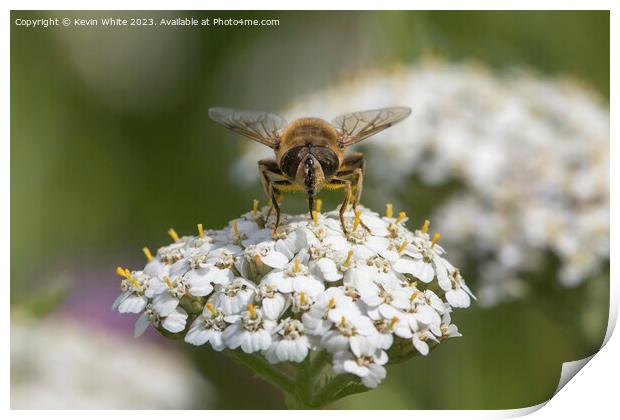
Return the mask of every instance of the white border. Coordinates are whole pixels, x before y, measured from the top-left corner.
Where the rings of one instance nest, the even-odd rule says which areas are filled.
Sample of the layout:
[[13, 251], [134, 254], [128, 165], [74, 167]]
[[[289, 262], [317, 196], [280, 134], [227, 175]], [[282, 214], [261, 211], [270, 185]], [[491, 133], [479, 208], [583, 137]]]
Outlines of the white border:
[[[72, 10], [301, 10], [480, 10], [484, 9], [503, 10], [611, 10], [611, 65], [610, 96], [614, 101], [618, 96], [618, 85], [615, 76], [620, 70], [618, 63], [619, 7], [612, 1], [598, 0], [580, 1], [576, 0], [516, 1], [481, 0], [464, 2], [456, 0], [418, 1], [394, 0], [342, 2], [331, 0], [302, 1], [264, 0], [259, 3], [251, 0], [231, 0], [209, 4], [203, 1], [179, 0], [167, 3], [161, 0], [141, 1], [116, 0], [80, 2], [74, 0], [58, 1], [17, 1], [9, 0], [3, 14], [1, 52], [3, 59], [0, 70], [2, 77], [0, 124], [2, 135], [1, 150], [2, 196], [10, 197], [10, 138], [9, 115], [10, 104], [9, 87], [10, 10], [47, 10], [51, 9]], [[487, 411], [387, 411], [384, 415], [406, 418], [465, 418], [470, 419], [514, 417], [537, 411], [531, 416], [540, 419], [560, 417], [569, 419], [583, 416], [607, 418], [609, 413], [617, 412], [617, 380], [620, 376], [620, 362], [616, 356], [620, 351], [620, 339], [611, 335], [616, 322], [619, 298], [617, 257], [618, 241], [618, 226], [611, 220], [611, 301], [610, 318], [604, 349], [593, 357], [576, 379], [568, 382], [564, 388], [546, 404], [518, 410]], [[194, 411], [172, 412], [114, 412], [92, 411], [88, 416], [131, 416], [147, 414], [150, 419], [167, 419], [170, 415], [204, 419], [204, 415], [231, 418], [239, 416], [257, 418], [290, 416], [288, 412], [248, 412], [224, 411], [208, 413]], [[9, 349], [9, 294], [6, 290], [2, 295], [4, 312], [4, 338], [3, 355], [1, 365], [6, 378], [2, 383], [2, 401], [6, 410], [10, 406]], [[3, 278], [6, 283], [10, 277], [10, 211], [7, 199], [1, 207], [3, 240], [1, 249]], [[611, 140], [611, 179], [618, 178], [618, 146]], [[85, 413], [74, 411], [53, 411], [43, 415], [68, 419], [82, 417]], [[618, 109], [612, 101], [611, 107], [611, 139], [615, 139], [618, 131]], [[358, 418], [375, 418], [384, 414], [376, 411], [357, 411], [354, 415]], [[618, 214], [618, 196], [612, 183], [611, 214]], [[16, 418], [41, 416], [40, 412], [12, 411], [10, 415]], [[295, 416], [307, 417], [315, 414], [311, 412], [297, 412]], [[336, 416], [344, 413], [325, 411], [321, 415]]]

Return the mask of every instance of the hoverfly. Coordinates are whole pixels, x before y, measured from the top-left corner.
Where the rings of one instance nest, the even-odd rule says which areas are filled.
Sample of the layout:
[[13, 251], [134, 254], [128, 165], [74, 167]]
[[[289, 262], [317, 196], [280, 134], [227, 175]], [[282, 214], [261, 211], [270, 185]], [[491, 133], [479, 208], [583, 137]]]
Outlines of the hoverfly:
[[279, 205], [285, 192], [294, 191], [302, 191], [306, 193], [309, 210], [312, 216], [315, 196], [324, 188], [333, 189], [344, 188], [344, 199], [340, 207], [339, 214], [343, 232], [347, 234], [343, 216], [349, 204], [354, 208], [360, 201], [362, 191], [364, 174], [364, 157], [362, 153], [351, 153], [345, 157], [345, 151], [348, 147], [384, 130], [401, 121], [410, 115], [411, 109], [407, 107], [392, 107], [380, 109], [349, 113], [338, 116], [330, 123], [320, 118], [300, 118], [289, 124], [281, 117], [272, 113], [224, 108], [209, 108], [209, 115], [211, 119], [236, 133], [248, 137], [273, 149], [275, 153], [275, 159], [265, 159], [257, 161], [261, 184], [276, 214], [275, 233], [280, 221], [280, 209]]

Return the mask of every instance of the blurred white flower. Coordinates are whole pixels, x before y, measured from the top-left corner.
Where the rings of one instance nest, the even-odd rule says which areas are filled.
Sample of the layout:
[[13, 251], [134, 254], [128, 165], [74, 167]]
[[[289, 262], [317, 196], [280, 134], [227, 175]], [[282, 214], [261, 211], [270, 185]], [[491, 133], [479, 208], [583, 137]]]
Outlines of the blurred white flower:
[[84, 325], [66, 318], [55, 317], [34, 320], [13, 315], [11, 325], [11, 409], [186, 409], [198, 402], [208, 405], [214, 390], [203, 380], [183, 353], [144, 342], [130, 342], [106, 331], [99, 331], [91, 325]]
[[[469, 307], [469, 293], [465, 299], [460, 292], [468, 290], [457, 269], [444, 259], [444, 251], [438, 244], [439, 234], [429, 239], [427, 221], [421, 231], [411, 232], [404, 225], [408, 219], [403, 212], [398, 218], [384, 217], [359, 206], [359, 211], [345, 211], [346, 235], [341, 228], [337, 210], [311, 218], [307, 215], [285, 216], [278, 232], [272, 236], [274, 216], [267, 220], [267, 208], [254, 210], [233, 221], [223, 230], [205, 232], [200, 224], [198, 237], [180, 237], [171, 229], [172, 245], [160, 249], [156, 258], [146, 251], [149, 266], [157, 259], [161, 266], [153, 276], [120, 268], [116, 271], [123, 277], [120, 301], [127, 301], [128, 292], [144, 301], [143, 311], [136, 324], [136, 336], [152, 325], [163, 333], [182, 333], [186, 342], [198, 346], [208, 344], [216, 351], [228, 349], [261, 354], [271, 363], [303, 362], [311, 351], [331, 353], [335, 371], [354, 373], [368, 387], [375, 387], [386, 377], [385, 365], [392, 350], [398, 358], [420, 353], [426, 355], [430, 349], [426, 341], [438, 343], [445, 338], [459, 335], [445, 315], [452, 301], [458, 307]], [[424, 264], [423, 270], [395, 270], [396, 265], [419, 264]]]
[[[460, 263], [472, 257], [479, 268], [476, 287], [485, 305], [522, 296], [529, 289], [522, 279], [524, 273], [540, 268], [541, 257], [552, 252], [560, 261], [557, 277], [560, 284], [568, 287], [577, 285], [604, 269], [609, 257], [609, 111], [607, 103], [573, 80], [548, 78], [526, 71], [496, 73], [479, 64], [449, 64], [435, 59], [405, 67], [363, 75], [299, 100], [285, 111], [284, 115], [292, 118], [311, 115], [328, 119], [343, 112], [400, 104], [412, 107], [412, 116], [402, 123], [361, 144], [367, 151], [368, 183], [396, 189], [412, 177], [430, 186], [453, 181], [463, 188], [434, 210], [439, 230], [451, 233], [444, 244], [457, 252], [451, 257]], [[251, 182], [255, 179], [255, 161], [272, 151], [248, 141], [245, 151], [236, 163], [236, 172]], [[412, 267], [419, 273], [429, 266]]]

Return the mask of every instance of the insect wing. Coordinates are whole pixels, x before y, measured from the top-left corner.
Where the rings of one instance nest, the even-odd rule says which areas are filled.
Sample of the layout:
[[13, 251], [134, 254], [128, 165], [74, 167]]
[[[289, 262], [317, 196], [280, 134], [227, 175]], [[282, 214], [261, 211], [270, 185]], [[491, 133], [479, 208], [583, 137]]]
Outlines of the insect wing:
[[210, 108], [208, 114], [211, 119], [232, 131], [255, 140], [272, 148], [276, 148], [279, 138], [279, 131], [287, 125], [286, 121], [281, 117], [275, 114], [257, 111], [222, 108]]
[[340, 141], [342, 146], [345, 147], [352, 145], [364, 139], [380, 132], [388, 128], [401, 121], [410, 115], [411, 109], [407, 107], [390, 107], [374, 110], [362, 111], [344, 114], [335, 118], [332, 123], [336, 129], [340, 131], [342, 137]]

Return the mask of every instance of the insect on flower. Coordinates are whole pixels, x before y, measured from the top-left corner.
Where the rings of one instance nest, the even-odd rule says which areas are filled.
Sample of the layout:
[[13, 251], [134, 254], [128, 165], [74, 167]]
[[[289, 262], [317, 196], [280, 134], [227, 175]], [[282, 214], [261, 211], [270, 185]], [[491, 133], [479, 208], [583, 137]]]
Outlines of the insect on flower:
[[314, 211], [314, 198], [324, 187], [330, 189], [344, 189], [344, 197], [339, 214], [343, 232], [348, 233], [344, 221], [344, 214], [349, 204], [355, 209], [361, 198], [364, 173], [364, 157], [362, 153], [351, 153], [345, 157], [345, 152], [348, 147], [384, 130], [401, 121], [410, 115], [411, 109], [407, 107], [392, 107], [380, 109], [349, 113], [338, 116], [330, 123], [320, 118], [300, 118], [289, 124], [281, 117], [275, 114], [255, 111], [220, 108], [209, 108], [210, 118], [234, 132], [250, 138], [273, 149], [275, 153], [275, 159], [265, 159], [257, 161], [262, 186], [276, 214], [275, 233], [280, 221], [280, 209], [279, 205], [285, 192], [294, 191], [305, 191], [310, 214]]

